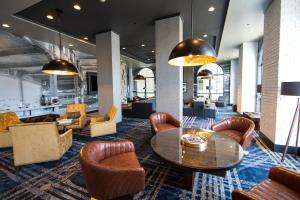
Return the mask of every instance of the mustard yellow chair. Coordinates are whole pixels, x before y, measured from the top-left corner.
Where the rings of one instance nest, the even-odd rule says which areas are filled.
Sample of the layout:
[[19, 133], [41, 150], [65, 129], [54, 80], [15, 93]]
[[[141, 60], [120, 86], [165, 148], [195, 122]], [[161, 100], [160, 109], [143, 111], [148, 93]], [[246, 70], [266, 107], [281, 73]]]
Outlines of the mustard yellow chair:
[[18, 124], [22, 123], [21, 122], [17, 116], [15, 112], [7, 112], [5, 113], [1, 113], [0, 116], [0, 148], [11, 147], [12, 145], [12, 143], [10, 133], [8, 127], [8, 126]]
[[13, 150], [14, 162], [15, 166], [37, 163], [49, 161], [59, 160], [62, 156], [72, 145], [72, 129], [69, 130], [62, 134], [59, 134], [57, 126], [55, 122], [38, 122], [36, 123], [26, 123], [12, 126], [8, 127], [11, 134]]
[[72, 114], [80, 112], [80, 116], [77, 117], [79, 118], [73, 118], [74, 122], [72, 125], [66, 126], [66, 129], [81, 129], [85, 127], [87, 121], [86, 108], [86, 104], [69, 104], [68, 106], [67, 104], [66, 112], [63, 116], [57, 119], [57, 121], [64, 119], [68, 119], [72, 118]]
[[113, 134], [117, 132], [116, 129], [116, 118], [117, 108], [113, 105], [108, 115], [108, 118], [110, 119], [105, 119], [105, 117], [91, 117], [91, 121], [90, 125], [91, 129], [91, 137], [94, 137], [104, 135]]

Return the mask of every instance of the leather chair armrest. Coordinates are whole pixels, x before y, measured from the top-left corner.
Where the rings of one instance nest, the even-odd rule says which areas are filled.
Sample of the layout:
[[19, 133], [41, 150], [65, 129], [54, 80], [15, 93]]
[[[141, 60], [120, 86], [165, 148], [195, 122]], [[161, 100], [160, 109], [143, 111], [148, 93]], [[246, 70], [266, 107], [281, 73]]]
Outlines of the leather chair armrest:
[[80, 115], [79, 121], [80, 127], [83, 128], [85, 127], [86, 123], [86, 114], [85, 114], [81, 116]]
[[242, 139], [241, 143], [244, 145], [242, 145], [244, 149], [248, 148], [248, 147], [250, 144], [252, 140], [252, 135], [255, 127], [254, 123], [253, 123], [246, 132], [243, 136]]
[[237, 189], [236, 189], [234, 190], [233, 191], [231, 195], [232, 199], [233, 200], [256, 200], [254, 197], [247, 193]]
[[125, 140], [124, 141], [112, 142], [108, 142], [104, 145], [107, 146], [104, 148], [108, 148], [110, 153], [110, 155], [105, 155], [109, 157], [112, 156], [124, 153], [133, 152], [135, 151], [134, 145], [131, 141]]
[[167, 122], [179, 128], [181, 127], [181, 122], [174, 118], [175, 117], [169, 116], [167, 118]]
[[216, 131], [216, 132], [224, 130], [229, 129], [229, 127], [226, 119], [222, 121], [212, 125], [211, 128], [211, 130]]
[[281, 167], [272, 167], [269, 173], [269, 178], [299, 193], [300, 193], [300, 174], [286, 169]]

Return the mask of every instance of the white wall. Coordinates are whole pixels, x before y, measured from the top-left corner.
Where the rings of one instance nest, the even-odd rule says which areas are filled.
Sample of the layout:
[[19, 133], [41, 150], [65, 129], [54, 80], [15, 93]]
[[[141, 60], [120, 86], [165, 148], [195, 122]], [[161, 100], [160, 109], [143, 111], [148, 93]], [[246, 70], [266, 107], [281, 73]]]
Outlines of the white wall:
[[[8, 106], [15, 107], [21, 102], [21, 98], [19, 80], [18, 78], [8, 77], [4, 76], [0, 76], [0, 108], [2, 108]], [[34, 104], [38, 104], [39, 105], [41, 93], [41, 85], [26, 81], [23, 80], [23, 87], [24, 103]]]
[[239, 55], [239, 64], [237, 72], [238, 76], [237, 81], [238, 86], [237, 93], [237, 109], [239, 113], [248, 112], [255, 112], [256, 92], [256, 84], [257, 86], [256, 79], [257, 73], [258, 43], [256, 42], [246, 42], [241, 45]]
[[238, 66], [239, 64], [238, 59], [233, 59], [235, 60], [231, 60], [230, 77], [230, 104], [236, 105], [237, 103], [237, 89], [238, 91], [237, 78]]
[[[299, 64], [300, 46], [300, 0], [278, 0], [272, 2], [265, 14], [265, 21], [264, 52], [262, 86], [262, 102], [261, 131], [272, 141], [276, 144], [283, 145], [285, 144], [296, 106], [296, 97], [281, 96], [280, 93], [281, 82], [292, 81], [300, 81], [300, 68]], [[295, 141], [296, 127], [291, 138], [290, 145], [295, 145]]]

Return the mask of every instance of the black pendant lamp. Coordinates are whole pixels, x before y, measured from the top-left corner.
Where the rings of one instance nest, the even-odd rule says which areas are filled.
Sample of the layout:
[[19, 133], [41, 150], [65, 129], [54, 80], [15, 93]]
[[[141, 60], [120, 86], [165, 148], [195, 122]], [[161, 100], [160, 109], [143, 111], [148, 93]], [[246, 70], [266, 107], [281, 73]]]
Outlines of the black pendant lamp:
[[134, 78], [134, 80], [145, 80], [145, 77], [139, 74], [137, 74]]
[[197, 76], [201, 78], [202, 79], [209, 79], [209, 80], [213, 79], [213, 74], [210, 70], [204, 69], [202, 70], [199, 72], [198, 72]]
[[214, 49], [210, 44], [203, 40], [198, 38], [193, 38], [193, 0], [191, 0], [191, 38], [185, 40], [177, 44], [173, 49], [169, 57], [169, 61], [167, 62], [171, 65], [178, 66], [197, 66], [215, 62], [217, 61], [216, 54]]
[[61, 60], [62, 54], [62, 49], [61, 38], [61, 34], [59, 31], [59, 41], [60, 55], [60, 59], [51, 60], [49, 63], [43, 66], [42, 72], [46, 74], [55, 75], [78, 75], [79, 73], [77, 69], [73, 64], [66, 60], [62, 59]]

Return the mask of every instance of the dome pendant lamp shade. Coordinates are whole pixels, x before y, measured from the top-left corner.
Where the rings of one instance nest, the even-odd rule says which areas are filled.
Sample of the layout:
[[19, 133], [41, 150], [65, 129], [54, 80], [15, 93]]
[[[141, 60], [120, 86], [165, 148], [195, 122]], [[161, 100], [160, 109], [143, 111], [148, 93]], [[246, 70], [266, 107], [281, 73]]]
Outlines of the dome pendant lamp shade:
[[139, 74], [137, 74], [134, 78], [134, 80], [145, 80], [145, 77]]
[[191, 38], [185, 40], [177, 44], [173, 49], [170, 54], [168, 62], [170, 65], [179, 66], [196, 66], [203, 65], [217, 61], [216, 54], [214, 48], [208, 43], [201, 39], [193, 37], [193, 0], [191, 0], [191, 7], [190, 5], [191, 11]]
[[214, 62], [217, 60], [215, 51], [211, 45], [201, 39], [191, 38], [193, 39], [187, 39], [181, 42], [175, 46], [170, 55], [168, 63], [171, 65], [178, 66], [196, 66], [203, 65]]
[[[46, 74], [53, 75], [78, 75], [79, 73], [77, 69], [73, 64], [66, 60], [61, 59], [54, 59], [56, 60], [51, 60], [49, 63], [44, 65], [42, 69], [42, 72]], [[59, 38], [60, 58], [63, 56], [61, 56], [62, 52], [61, 38], [61, 34], [59, 31]]]
[[202, 79], [207, 79], [211, 80], [213, 77], [213, 73], [209, 70], [206, 69], [202, 70], [196, 75]]
[[78, 72], [76, 67], [71, 63], [65, 60], [61, 59], [55, 59], [57, 60], [52, 60], [47, 64], [43, 66], [42, 72], [46, 74], [55, 75], [78, 75]]

